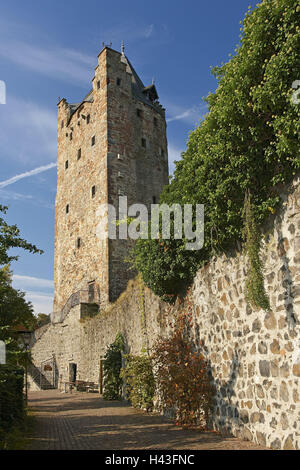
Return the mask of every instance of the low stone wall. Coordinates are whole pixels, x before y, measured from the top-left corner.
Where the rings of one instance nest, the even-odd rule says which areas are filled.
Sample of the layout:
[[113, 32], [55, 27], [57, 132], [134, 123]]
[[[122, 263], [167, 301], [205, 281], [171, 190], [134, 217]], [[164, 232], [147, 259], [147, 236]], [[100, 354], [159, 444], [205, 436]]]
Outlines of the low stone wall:
[[[283, 197], [283, 208], [266, 230], [262, 249], [265, 283], [271, 306], [270, 312], [250, 308], [246, 303], [244, 291], [247, 261], [241, 253], [216, 258], [198, 272], [189, 293], [194, 319], [191, 335], [198, 347], [204, 350], [210, 362], [217, 392], [215, 400], [212, 424], [215, 428], [275, 449], [300, 449], [300, 340], [299, 330], [300, 310], [300, 192], [299, 180], [293, 186]], [[130, 282], [126, 291], [108, 310], [92, 318], [83, 319], [80, 306], [73, 308], [63, 323], [50, 325], [32, 347], [33, 361], [37, 367], [44, 360], [54, 356], [59, 377], [58, 383], [61, 388], [64, 382], [69, 380], [69, 363], [77, 363], [77, 376], [79, 380], [99, 381], [100, 361], [109, 345], [120, 330], [127, 341], [127, 350], [137, 355], [146, 344], [150, 349], [159, 334], [167, 335], [168, 330], [168, 320], [186, 307], [186, 300], [171, 308], [154, 295], [149, 289], [141, 286], [138, 279]]]

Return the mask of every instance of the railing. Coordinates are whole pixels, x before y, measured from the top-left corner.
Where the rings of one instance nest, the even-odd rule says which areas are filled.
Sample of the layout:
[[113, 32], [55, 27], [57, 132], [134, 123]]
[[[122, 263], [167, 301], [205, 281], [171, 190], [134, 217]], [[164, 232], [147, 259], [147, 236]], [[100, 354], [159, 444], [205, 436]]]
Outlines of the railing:
[[52, 389], [55, 388], [55, 383], [51, 380], [50, 382], [49, 380], [42, 372], [42, 367], [36, 367], [31, 361], [28, 367], [28, 373], [31, 377], [34, 383], [42, 390]]
[[53, 312], [50, 314], [51, 322], [54, 323], [62, 323], [72, 308], [77, 305], [84, 303], [89, 304], [93, 304], [100, 305], [100, 294], [98, 290], [94, 290], [92, 293], [90, 289], [88, 290], [79, 290], [72, 294], [70, 296], [61, 311]]

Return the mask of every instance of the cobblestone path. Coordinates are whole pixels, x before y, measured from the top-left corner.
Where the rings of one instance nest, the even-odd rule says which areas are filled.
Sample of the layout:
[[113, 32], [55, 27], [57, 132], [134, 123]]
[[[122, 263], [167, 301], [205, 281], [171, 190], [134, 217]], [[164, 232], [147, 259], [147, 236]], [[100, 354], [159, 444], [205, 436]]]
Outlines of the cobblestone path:
[[149, 414], [125, 405], [121, 402], [109, 402], [102, 399], [98, 394], [73, 392], [73, 394], [65, 394], [52, 389], [51, 391], [31, 392], [29, 396], [29, 405], [36, 418], [36, 426], [33, 434], [29, 440], [29, 448], [33, 450], [114, 450], [139, 449], [189, 450], [206, 449], [213, 450], [239, 450], [264, 449], [252, 443], [234, 438], [225, 438], [213, 433], [202, 433], [178, 428], [169, 419], [153, 414]]

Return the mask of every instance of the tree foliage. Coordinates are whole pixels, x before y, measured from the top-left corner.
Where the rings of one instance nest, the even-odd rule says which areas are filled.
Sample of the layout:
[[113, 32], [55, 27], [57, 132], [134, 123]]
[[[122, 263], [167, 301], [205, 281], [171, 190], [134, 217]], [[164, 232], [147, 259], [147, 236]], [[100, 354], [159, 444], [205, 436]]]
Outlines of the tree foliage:
[[[26, 250], [32, 253], [38, 253], [42, 254], [44, 251], [40, 250], [34, 245], [21, 238], [19, 228], [15, 225], [10, 225], [5, 221], [3, 217], [0, 217], [0, 266], [9, 264], [10, 262], [18, 259], [18, 256], [10, 256], [8, 252], [10, 248], [21, 248]], [[0, 205], [0, 213], [6, 214], [8, 207], [6, 206]]]
[[36, 328], [39, 328], [45, 325], [50, 323], [51, 319], [50, 318], [50, 314], [39, 313], [37, 316], [36, 323]]
[[25, 300], [25, 294], [22, 292], [13, 288], [11, 284], [11, 273], [7, 267], [0, 269], [0, 339], [6, 343], [7, 358], [7, 362], [14, 364], [22, 361], [24, 353], [19, 347], [17, 331], [18, 327], [21, 327], [30, 330], [34, 329], [36, 325], [36, 318], [34, 315], [31, 303]]
[[24, 382], [23, 371], [22, 369], [16, 369], [8, 365], [1, 365], [0, 368], [0, 440], [0, 450], [7, 449], [8, 447], [9, 434], [13, 427], [21, 428], [24, 422], [25, 412], [24, 408], [23, 391]]
[[213, 255], [221, 253], [244, 241], [244, 206], [245, 194], [250, 191], [255, 215], [258, 226], [277, 208], [280, 200], [278, 191], [280, 183], [288, 183], [296, 174], [300, 166], [299, 138], [300, 132], [299, 105], [292, 102], [293, 82], [299, 79], [300, 61], [300, 8], [298, 0], [263, 0], [253, 11], [249, 10], [244, 19], [240, 43], [231, 59], [212, 71], [218, 82], [217, 90], [206, 98], [208, 113], [199, 126], [190, 134], [186, 149], [176, 167], [173, 179], [161, 194], [161, 203], [205, 204], [205, 246], [198, 252], [185, 251], [185, 240], [138, 240], [136, 247], [136, 263], [145, 283], [163, 298], [173, 300], [184, 284], [189, 284], [198, 268]]
[[[21, 238], [19, 228], [15, 225], [10, 225], [5, 221], [3, 217], [0, 217], [0, 339], [6, 342], [7, 348], [8, 358], [10, 362], [15, 362], [14, 358], [18, 356], [19, 350], [17, 338], [12, 332], [19, 326], [29, 329], [33, 329], [36, 324], [36, 319], [34, 315], [31, 303], [26, 301], [24, 293], [12, 287], [12, 274], [9, 268], [9, 263], [18, 259], [18, 256], [10, 256], [9, 251], [12, 248], [21, 248], [33, 253], [43, 253], [36, 246]], [[0, 205], [0, 214], [6, 214], [7, 207]]]
[[122, 353], [124, 350], [124, 340], [122, 335], [118, 333], [115, 340], [107, 349], [106, 353], [104, 357], [104, 387], [103, 398], [109, 400], [117, 400], [121, 398], [123, 381], [120, 375], [122, 364]]

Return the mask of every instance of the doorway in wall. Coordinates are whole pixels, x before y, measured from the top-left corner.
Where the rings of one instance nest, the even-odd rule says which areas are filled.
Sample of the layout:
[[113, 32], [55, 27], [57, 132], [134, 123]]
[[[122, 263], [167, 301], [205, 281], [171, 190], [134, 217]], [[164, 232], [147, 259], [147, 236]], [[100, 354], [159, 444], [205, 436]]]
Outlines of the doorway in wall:
[[75, 363], [69, 363], [69, 382], [74, 382], [76, 381], [77, 371], [77, 364]]
[[88, 283], [88, 301], [89, 303], [93, 303], [95, 300], [95, 281], [93, 281]]
[[103, 394], [103, 388], [104, 372], [103, 374], [104, 360], [102, 359], [100, 359], [100, 363], [99, 376], [99, 393], [102, 394]]

